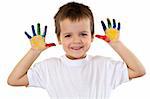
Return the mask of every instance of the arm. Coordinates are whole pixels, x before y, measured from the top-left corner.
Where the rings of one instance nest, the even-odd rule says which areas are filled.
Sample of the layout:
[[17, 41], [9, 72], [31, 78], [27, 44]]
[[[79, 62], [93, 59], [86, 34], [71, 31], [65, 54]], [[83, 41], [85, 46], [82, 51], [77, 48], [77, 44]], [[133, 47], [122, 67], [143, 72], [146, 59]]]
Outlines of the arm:
[[132, 52], [120, 41], [118, 39], [118, 41], [110, 43], [110, 46], [116, 51], [126, 64], [127, 64], [129, 77], [130, 79], [142, 76], [145, 74], [145, 70], [142, 64]]
[[14, 69], [9, 76], [7, 81], [9, 85], [16, 86], [27, 86], [29, 82], [28, 81], [27, 76], [27, 72], [30, 67], [32, 64], [37, 58], [40, 54], [42, 52], [38, 51], [34, 50], [35, 49], [30, 49], [27, 53], [19, 62], [15, 67]]
[[27, 53], [19, 62], [15, 67], [14, 69], [9, 76], [7, 82], [9, 85], [16, 86], [27, 86], [29, 84], [27, 76], [27, 72], [29, 68], [30, 68], [32, 64], [37, 58], [40, 54], [42, 52], [48, 48], [52, 46], [56, 46], [55, 45], [54, 43], [47, 44], [45, 43], [45, 39], [47, 28], [47, 26], [45, 26], [44, 34], [42, 36], [40, 33], [40, 25], [38, 22], [37, 27], [38, 28], [37, 31], [38, 34], [35, 33], [34, 27], [32, 24], [32, 28], [33, 36], [32, 38], [27, 32], [25, 32], [26, 36], [30, 39], [31, 47], [31, 48]]
[[108, 27], [107, 29], [103, 21], [101, 21], [102, 26], [104, 31], [105, 31], [105, 35], [104, 36], [98, 35], [96, 35], [96, 37], [102, 39], [107, 42], [108, 42], [108, 43], [119, 55], [127, 65], [128, 67], [128, 74], [130, 79], [142, 76], [145, 74], [145, 70], [142, 64], [132, 52], [119, 40], [119, 36], [120, 32], [119, 34], [120, 27], [120, 23], [117, 24], [118, 26], [117, 28], [116, 24], [116, 23], [114, 19], [113, 20], [113, 27], [109, 19], [107, 19]]

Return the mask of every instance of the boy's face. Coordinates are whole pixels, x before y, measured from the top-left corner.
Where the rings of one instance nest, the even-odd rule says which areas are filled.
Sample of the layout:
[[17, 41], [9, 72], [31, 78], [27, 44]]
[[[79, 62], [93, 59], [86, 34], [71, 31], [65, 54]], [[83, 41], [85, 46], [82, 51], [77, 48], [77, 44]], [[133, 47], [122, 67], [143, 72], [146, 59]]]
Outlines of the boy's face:
[[71, 59], [80, 59], [85, 57], [86, 55], [86, 53], [90, 47], [92, 40], [91, 32], [90, 27], [90, 20], [88, 19], [82, 19], [79, 21], [74, 21], [72, 22], [71, 20], [67, 19], [64, 20], [60, 22], [60, 27], [61, 31], [60, 36], [59, 43], [62, 44], [63, 47], [65, 52], [66, 52], [66, 56]]

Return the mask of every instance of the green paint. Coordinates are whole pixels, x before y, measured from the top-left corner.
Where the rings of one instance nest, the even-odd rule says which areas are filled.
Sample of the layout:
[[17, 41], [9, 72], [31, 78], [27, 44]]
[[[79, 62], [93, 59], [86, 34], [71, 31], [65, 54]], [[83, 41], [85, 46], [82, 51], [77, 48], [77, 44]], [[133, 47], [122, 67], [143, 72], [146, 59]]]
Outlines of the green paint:
[[108, 28], [111, 28], [112, 27], [111, 24], [110, 20], [108, 18], [107, 20], [108, 24]]
[[37, 26], [37, 32], [39, 36], [41, 34], [40, 27], [40, 23], [38, 23]]

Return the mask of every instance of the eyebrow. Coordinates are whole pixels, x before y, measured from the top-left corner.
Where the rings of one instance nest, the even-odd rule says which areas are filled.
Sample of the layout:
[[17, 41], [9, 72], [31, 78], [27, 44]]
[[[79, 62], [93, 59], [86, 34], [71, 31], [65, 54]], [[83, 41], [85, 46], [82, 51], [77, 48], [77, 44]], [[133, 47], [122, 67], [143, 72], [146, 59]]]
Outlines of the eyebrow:
[[65, 35], [72, 34], [72, 32], [65, 32], [67, 33], [62, 33], [62, 35]]
[[86, 31], [80, 31], [81, 34], [81, 32], [88, 33], [90, 32]]
[[[61, 34], [65, 35], [68, 34], [72, 34], [72, 32], [68, 32], [64, 33]], [[90, 33], [87, 31], [80, 31], [79, 33], [85, 32], [83, 33]]]

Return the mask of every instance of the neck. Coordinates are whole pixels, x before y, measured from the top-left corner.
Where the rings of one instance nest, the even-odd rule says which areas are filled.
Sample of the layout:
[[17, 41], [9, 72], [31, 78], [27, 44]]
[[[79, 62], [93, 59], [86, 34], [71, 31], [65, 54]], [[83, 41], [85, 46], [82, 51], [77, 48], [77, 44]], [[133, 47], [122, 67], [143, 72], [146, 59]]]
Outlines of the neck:
[[66, 56], [66, 57], [72, 60], [76, 60], [85, 58], [87, 56], [85, 55], [81, 57], [74, 57], [67, 55]]

